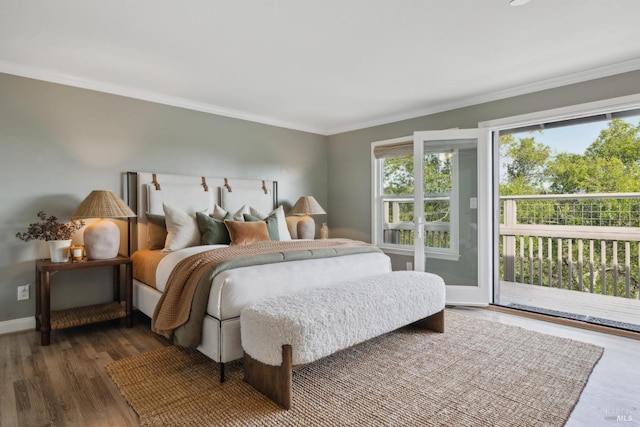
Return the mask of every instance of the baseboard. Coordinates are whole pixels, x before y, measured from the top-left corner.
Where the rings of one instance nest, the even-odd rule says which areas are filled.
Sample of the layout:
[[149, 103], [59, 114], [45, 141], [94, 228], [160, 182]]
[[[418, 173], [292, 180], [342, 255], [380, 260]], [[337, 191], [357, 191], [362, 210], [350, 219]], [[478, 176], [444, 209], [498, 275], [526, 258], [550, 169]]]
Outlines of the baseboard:
[[1, 335], [35, 329], [35, 317], [30, 317], [18, 319], [14, 319], [6, 321], [0, 322], [0, 335]]

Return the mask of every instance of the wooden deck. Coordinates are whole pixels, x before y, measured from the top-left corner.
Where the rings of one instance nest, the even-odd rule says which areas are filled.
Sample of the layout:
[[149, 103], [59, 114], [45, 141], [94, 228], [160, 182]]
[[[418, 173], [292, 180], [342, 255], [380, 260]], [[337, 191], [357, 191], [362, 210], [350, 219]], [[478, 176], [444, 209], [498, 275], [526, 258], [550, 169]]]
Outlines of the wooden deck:
[[623, 325], [612, 325], [634, 330], [640, 331], [640, 300], [581, 292], [555, 288], [501, 281], [498, 305], [517, 308], [536, 307], [548, 312], [564, 313], [569, 316], [562, 316], [595, 323], [610, 324], [614, 322]]

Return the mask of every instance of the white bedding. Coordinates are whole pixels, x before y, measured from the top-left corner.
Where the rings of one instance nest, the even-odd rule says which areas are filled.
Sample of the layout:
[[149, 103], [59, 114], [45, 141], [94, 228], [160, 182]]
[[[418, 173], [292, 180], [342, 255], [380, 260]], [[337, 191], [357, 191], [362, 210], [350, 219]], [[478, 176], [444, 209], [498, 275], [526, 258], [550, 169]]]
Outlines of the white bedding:
[[[225, 320], [238, 317], [242, 308], [251, 303], [263, 298], [302, 291], [311, 288], [332, 286], [345, 280], [387, 272], [391, 270], [389, 259], [386, 255], [379, 253], [364, 253], [345, 256], [295, 261], [231, 269], [218, 274], [214, 279], [211, 289], [207, 310], [207, 314], [219, 320]], [[226, 246], [224, 245], [210, 245], [186, 248], [170, 253], [161, 260], [156, 271], [156, 289], [163, 292], [172, 269], [181, 260], [196, 253]]]
[[[240, 334], [240, 311], [245, 306], [267, 296], [275, 296], [317, 287], [331, 286], [342, 281], [392, 271], [389, 257], [382, 253], [364, 253], [337, 257], [284, 262], [277, 264], [237, 268], [221, 273], [215, 278], [209, 298], [207, 312], [203, 322], [202, 341], [197, 349], [216, 362], [226, 363], [243, 357]], [[169, 254], [162, 259], [156, 271], [157, 287], [164, 290], [169, 275], [174, 265], [182, 259], [192, 254], [213, 248], [210, 246], [199, 246], [180, 250]], [[161, 295], [159, 290], [134, 279], [134, 306], [151, 318]]]

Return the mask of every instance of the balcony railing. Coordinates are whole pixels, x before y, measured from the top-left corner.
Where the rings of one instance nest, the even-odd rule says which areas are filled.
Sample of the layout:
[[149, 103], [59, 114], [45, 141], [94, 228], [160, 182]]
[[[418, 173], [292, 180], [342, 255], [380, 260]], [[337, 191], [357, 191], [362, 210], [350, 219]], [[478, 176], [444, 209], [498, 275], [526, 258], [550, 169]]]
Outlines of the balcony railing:
[[[409, 207], [410, 213], [407, 215], [413, 218], [413, 199], [404, 197], [383, 199], [383, 217], [389, 221], [384, 223], [383, 234], [383, 242], [385, 243], [410, 246], [414, 246], [414, 223], [411, 221], [402, 221], [403, 216], [401, 212], [403, 205]], [[446, 249], [450, 248], [451, 239], [449, 222], [427, 220], [424, 225], [424, 245], [429, 248]], [[430, 202], [446, 201], [448, 205], [448, 197], [430, 197]]]
[[[401, 222], [399, 223], [384, 224], [383, 237], [385, 243], [414, 246], [414, 224], [411, 222]], [[424, 243], [425, 247], [436, 248], [450, 248], [450, 238], [449, 223], [440, 223], [425, 223]]]
[[[506, 281], [636, 299], [640, 299], [640, 193], [610, 193], [606, 194], [514, 196], [501, 196], [500, 253], [500, 279]], [[403, 203], [412, 204], [412, 199], [390, 199], [384, 201], [383, 216], [391, 221], [384, 224], [384, 243], [412, 246], [414, 242], [414, 223], [409, 221], [401, 221], [400, 209]], [[425, 227], [425, 247], [438, 248], [448, 248], [450, 243], [449, 222], [426, 222]]]
[[640, 193], [618, 193], [614, 194], [512, 196], [501, 197], [501, 209], [502, 223], [500, 227], [502, 280], [507, 281], [637, 299], [639, 295], [640, 261]]

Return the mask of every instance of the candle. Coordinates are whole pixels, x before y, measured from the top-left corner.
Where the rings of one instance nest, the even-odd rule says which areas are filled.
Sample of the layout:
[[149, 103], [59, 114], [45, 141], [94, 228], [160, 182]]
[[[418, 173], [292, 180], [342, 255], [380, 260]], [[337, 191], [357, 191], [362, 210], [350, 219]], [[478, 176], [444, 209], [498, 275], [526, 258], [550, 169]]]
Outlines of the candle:
[[82, 261], [82, 260], [84, 256], [84, 246], [80, 245], [75, 245], [70, 247], [70, 252], [73, 263], [74, 262]]

